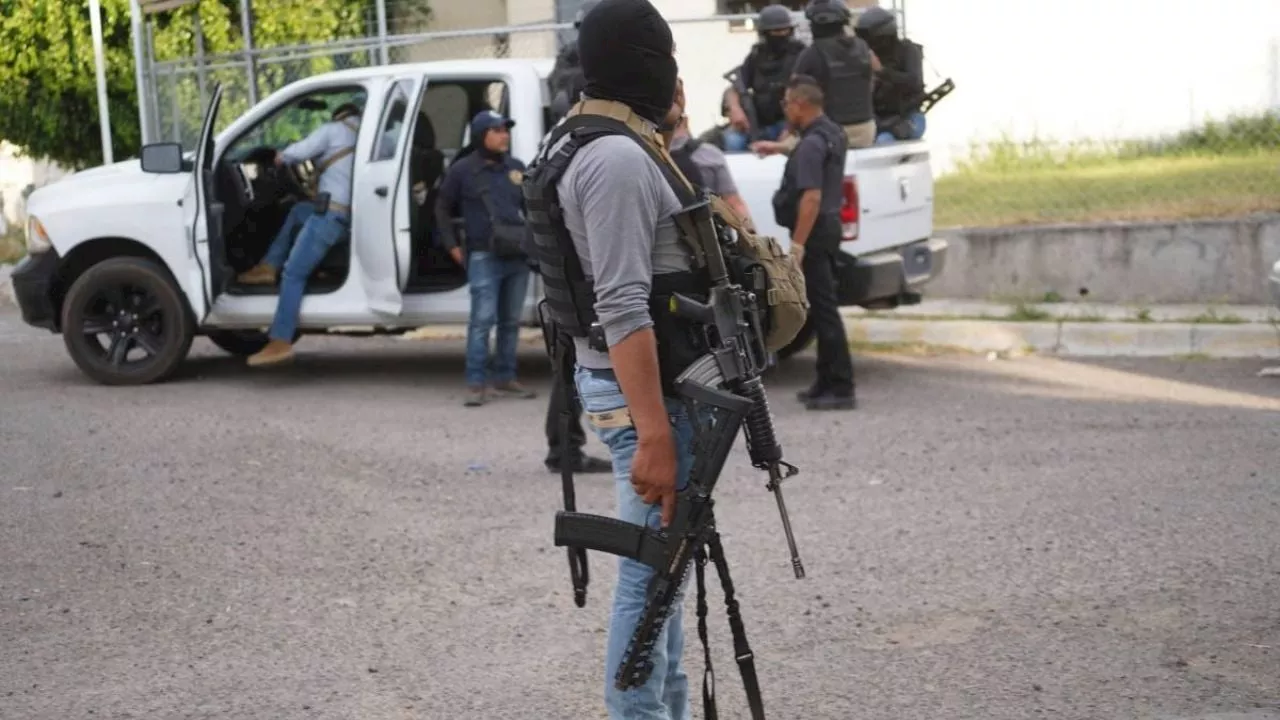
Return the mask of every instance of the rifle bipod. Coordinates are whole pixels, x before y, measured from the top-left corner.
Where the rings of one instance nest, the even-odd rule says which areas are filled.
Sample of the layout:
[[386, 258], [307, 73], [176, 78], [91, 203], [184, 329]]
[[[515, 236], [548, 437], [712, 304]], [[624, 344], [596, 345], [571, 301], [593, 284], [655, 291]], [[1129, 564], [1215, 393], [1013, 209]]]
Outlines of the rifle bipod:
[[695, 559], [696, 595], [698, 627], [699, 638], [704, 648], [703, 702], [704, 708], [704, 720], [719, 720], [715, 697], [715, 681], [711, 655], [709, 649], [706, 619], [708, 611], [706, 599], [705, 572], [708, 552], [720, 578], [728, 620], [734, 644], [734, 653], [742, 679], [752, 720], [765, 720], [763, 703], [754, 665], [754, 656], [747, 641], [739, 607], [718, 532], [713, 530], [709, 535], [705, 546], [696, 551]]

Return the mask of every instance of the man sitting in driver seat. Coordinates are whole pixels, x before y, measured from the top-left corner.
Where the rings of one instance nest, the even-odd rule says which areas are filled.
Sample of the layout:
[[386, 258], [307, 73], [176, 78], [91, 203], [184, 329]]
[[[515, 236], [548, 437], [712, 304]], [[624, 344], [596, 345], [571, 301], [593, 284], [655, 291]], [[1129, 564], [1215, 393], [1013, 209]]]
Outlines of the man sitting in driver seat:
[[[247, 359], [250, 366], [273, 364], [293, 359], [292, 344], [307, 280], [328, 252], [349, 229], [353, 156], [360, 120], [360, 107], [348, 102], [336, 109], [332, 120], [320, 126], [307, 137], [277, 153], [275, 161], [278, 166], [311, 160], [316, 163], [318, 204], [302, 200], [295, 205], [261, 264], [240, 276], [241, 282], [273, 282], [277, 267], [283, 266], [282, 280], [275, 317], [268, 334], [269, 342], [263, 350]], [[290, 248], [291, 221], [302, 226]]]
[[[305, 139], [291, 145], [276, 154], [275, 163], [280, 166], [283, 162], [294, 164], [310, 159], [315, 161], [320, 153], [333, 153], [325, 161], [317, 166], [317, 174], [324, 179], [326, 170], [337, 161], [343, 159], [353, 151], [360, 120], [358, 106], [347, 102], [335, 110], [330, 122], [320, 126]], [[239, 283], [251, 285], [270, 285], [275, 283], [277, 274], [286, 261], [292, 249], [295, 231], [314, 213], [316, 206], [313, 202], [301, 201], [294, 204], [259, 264], [236, 277]], [[341, 182], [342, 168], [333, 168], [337, 171], [327, 181], [320, 179], [321, 191], [333, 191], [332, 186]], [[347, 177], [342, 194], [349, 198], [351, 160], [346, 165]], [[346, 129], [350, 130], [350, 140], [345, 139]], [[334, 194], [330, 192], [331, 203], [335, 198]], [[339, 155], [344, 148], [347, 153]]]

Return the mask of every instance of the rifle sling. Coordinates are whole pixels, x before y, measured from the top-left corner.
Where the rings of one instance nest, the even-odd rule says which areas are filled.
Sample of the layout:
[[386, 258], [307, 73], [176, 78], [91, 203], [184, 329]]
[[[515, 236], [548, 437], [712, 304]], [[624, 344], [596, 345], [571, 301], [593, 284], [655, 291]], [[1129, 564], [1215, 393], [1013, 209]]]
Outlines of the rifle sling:
[[[550, 339], [554, 348], [554, 366], [558, 379], [558, 387], [552, 391], [562, 393], [562, 406], [558, 418], [560, 437], [559, 443], [562, 486], [565, 510], [569, 512], [576, 512], [576, 501], [572, 466], [569, 455], [569, 428], [573, 411], [572, 362], [569, 356], [569, 349], [572, 339], [555, 327]], [[574, 591], [575, 606], [584, 607], [589, 579], [586, 550], [580, 547], [567, 547], [571, 579]]]
[[708, 550], [720, 578], [730, 627], [734, 645], [734, 653], [739, 669], [752, 719], [765, 720], [763, 702], [754, 665], [754, 655], [748, 643], [731, 579], [718, 532], [713, 531], [708, 538], [706, 547], [699, 549], [695, 558], [696, 592], [698, 627], [698, 635], [704, 647], [704, 658], [703, 699], [705, 720], [718, 720], [714, 689], [715, 685], [711, 654], [709, 650], [706, 622], [707, 611], [705, 581], [705, 568]]

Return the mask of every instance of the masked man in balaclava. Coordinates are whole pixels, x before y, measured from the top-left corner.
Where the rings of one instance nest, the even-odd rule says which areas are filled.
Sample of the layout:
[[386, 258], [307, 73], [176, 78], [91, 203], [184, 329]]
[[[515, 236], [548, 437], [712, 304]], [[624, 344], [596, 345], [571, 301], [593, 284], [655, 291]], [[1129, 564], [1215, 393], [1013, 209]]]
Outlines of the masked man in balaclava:
[[[569, 109], [565, 120], [548, 134], [524, 184], [533, 240], [541, 260], [548, 312], [562, 333], [573, 338], [577, 359], [573, 381], [595, 435], [610, 449], [620, 521], [656, 528], [672, 520], [677, 489], [685, 486], [693, 460], [691, 421], [673, 389], [673, 378], [699, 355], [688, 322], [666, 311], [673, 293], [704, 293], [710, 288], [705, 272], [695, 271], [693, 255], [674, 219], [684, 203], [659, 164], [673, 168], [661, 133], [683, 113], [672, 110], [678, 77], [670, 28], [648, 0], [603, 0], [582, 19], [577, 46], [586, 83], [581, 101]], [[615, 687], [615, 674], [643, 612], [651, 569], [640, 562], [621, 558], [607, 637], [605, 701], [611, 720], [690, 718], [688, 683], [683, 664], [682, 608], [678, 599], [651, 656], [654, 670], [641, 685], [624, 690]], [[596, 130], [603, 120], [615, 123], [613, 132]], [[577, 123], [580, 136], [569, 135]]]

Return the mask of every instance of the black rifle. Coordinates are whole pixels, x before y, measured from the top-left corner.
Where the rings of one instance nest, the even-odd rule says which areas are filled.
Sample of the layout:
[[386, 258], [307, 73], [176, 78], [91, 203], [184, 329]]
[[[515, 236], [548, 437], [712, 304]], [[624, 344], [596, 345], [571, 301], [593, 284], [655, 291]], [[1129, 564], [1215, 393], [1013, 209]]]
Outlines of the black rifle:
[[[706, 647], [704, 569], [708, 553], [715, 564], [722, 583], [737, 658], [753, 719], [763, 720], [764, 712], [754, 668], [714, 519], [712, 493], [741, 427], [753, 465], [769, 473], [767, 489], [775, 493], [796, 579], [805, 577], [781, 492], [781, 481], [799, 471], [783, 460], [760, 376], [768, 362], [760, 302], [768, 291], [763, 271], [738, 253], [732, 231], [714, 219], [704, 192], [702, 201], [685, 208], [704, 253], [712, 286], [706, 304], [675, 294], [672, 310], [704, 324], [710, 351], [685, 370], [674, 383], [694, 426], [694, 461], [686, 487], [677, 493], [674, 517], [667, 529], [655, 530], [608, 517], [565, 511], [556, 514], [555, 545], [603, 551], [643, 563], [656, 571], [649, 583], [645, 607], [615, 676], [615, 686], [624, 690], [642, 685], [653, 671], [651, 653], [692, 563], [697, 561], [699, 636]], [[706, 719], [716, 719], [710, 653], [707, 649], [703, 690]]]
[[739, 104], [747, 118], [749, 127], [747, 132], [750, 143], [759, 139], [761, 129], [756, 110], [754, 94], [746, 86], [741, 71], [741, 67], [737, 67], [724, 74], [722, 77], [729, 82], [737, 93]]

